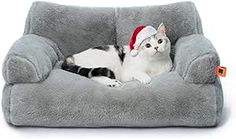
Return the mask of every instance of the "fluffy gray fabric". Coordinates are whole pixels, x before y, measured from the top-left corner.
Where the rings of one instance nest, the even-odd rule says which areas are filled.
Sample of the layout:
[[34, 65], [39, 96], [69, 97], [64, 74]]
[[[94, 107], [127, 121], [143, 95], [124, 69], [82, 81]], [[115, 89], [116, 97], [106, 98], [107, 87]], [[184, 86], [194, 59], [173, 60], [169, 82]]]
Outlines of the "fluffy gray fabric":
[[[212, 45], [202, 34], [201, 22], [193, 2], [184, 2], [167, 5], [146, 7], [118, 8], [93, 8], [65, 6], [43, 2], [35, 2], [30, 11], [26, 23], [24, 36], [14, 43], [7, 56], [3, 66], [3, 75], [6, 82], [3, 92], [2, 107], [7, 122], [16, 126], [72, 127], [105, 127], [109, 126], [130, 127], [150, 127], [173, 126], [183, 126], [204, 127], [215, 126], [220, 122], [223, 104], [223, 94], [219, 78], [214, 76], [214, 67], [219, 64], [219, 58], [216, 51]], [[173, 45], [174, 61], [174, 69], [169, 73], [162, 74], [153, 78], [151, 83], [147, 85], [143, 85], [136, 81], [129, 82], [118, 88], [112, 88], [101, 85], [92, 80], [83, 77], [60, 69], [61, 60], [66, 56], [75, 53], [80, 52], [90, 47], [106, 44], [127, 44], [132, 30], [136, 25], [145, 24], [157, 25], [161, 22], [164, 22], [168, 30], [167, 34], [170, 38]]]
[[204, 36], [200, 35], [192, 35], [184, 37], [183, 37], [178, 40], [175, 46], [176, 52], [175, 57], [175, 61], [176, 71], [182, 76], [185, 81], [195, 83], [214, 83], [216, 78], [216, 76], [214, 76], [215, 67], [220, 64], [219, 58], [215, 49], [212, 45], [209, 40], [207, 40]]
[[36, 82], [43, 81], [48, 75], [54, 66], [59, 57], [62, 57], [60, 53], [56, 48], [57, 47], [55, 43], [46, 38], [31, 34], [27, 35], [25, 35], [15, 42], [9, 52], [3, 65], [6, 68], [3, 68], [3, 76], [6, 82], [9, 83], [15, 83]]

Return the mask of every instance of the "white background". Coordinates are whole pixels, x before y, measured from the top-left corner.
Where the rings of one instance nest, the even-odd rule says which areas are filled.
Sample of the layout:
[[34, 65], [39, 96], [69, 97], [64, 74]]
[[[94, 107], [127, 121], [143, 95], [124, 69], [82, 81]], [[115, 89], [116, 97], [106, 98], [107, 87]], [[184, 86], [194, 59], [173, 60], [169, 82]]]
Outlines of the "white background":
[[[224, 94], [224, 107], [222, 124], [216, 128], [153, 128], [145, 129], [115, 128], [97, 129], [71, 128], [67, 129], [63, 128], [16, 128], [8, 125], [5, 121], [2, 112], [0, 112], [0, 139], [7, 138], [7, 139], [16, 138], [31, 138], [29, 139], [38, 138], [84, 138], [82, 139], [91, 138], [157, 138], [162, 139], [175, 138], [188, 139], [192, 138], [211, 139], [219, 139], [226, 138], [224, 139], [236, 138], [236, 112], [235, 114], [236, 98], [236, 47], [235, 43], [236, 39], [236, 2], [233, 0], [192, 0], [196, 5], [202, 19], [202, 23], [204, 31], [206, 37], [211, 40], [218, 52], [221, 59], [221, 65], [226, 66], [228, 69], [226, 78], [221, 78]], [[26, 17], [31, 4], [35, 0], [0, 0], [0, 64], [2, 63], [10, 47], [15, 40], [22, 36]], [[48, 0], [48, 1], [61, 4], [72, 5], [104, 7], [113, 6], [136, 6], [155, 5], [172, 3], [178, 0], [117, 0], [73, 0]], [[1, 75], [0, 78], [0, 88], [3, 88], [4, 81]], [[2, 65], [0, 65], [0, 69], [2, 69]]]

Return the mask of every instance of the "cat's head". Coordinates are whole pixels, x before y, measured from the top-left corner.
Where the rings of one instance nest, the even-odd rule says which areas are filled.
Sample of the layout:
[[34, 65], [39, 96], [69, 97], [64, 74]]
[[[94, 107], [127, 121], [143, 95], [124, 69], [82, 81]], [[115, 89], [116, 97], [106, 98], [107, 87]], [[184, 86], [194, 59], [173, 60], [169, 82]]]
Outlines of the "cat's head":
[[153, 34], [153, 35], [149, 36], [151, 37], [146, 38], [141, 42], [138, 44], [134, 44], [134, 48], [138, 49], [137, 50], [137, 52], [136, 57], [137, 55], [142, 58], [152, 59], [159, 58], [167, 56], [169, 56], [171, 44], [170, 41], [166, 35], [166, 29], [164, 24], [162, 22], [158, 27], [156, 31], [156, 33], [154, 29]]

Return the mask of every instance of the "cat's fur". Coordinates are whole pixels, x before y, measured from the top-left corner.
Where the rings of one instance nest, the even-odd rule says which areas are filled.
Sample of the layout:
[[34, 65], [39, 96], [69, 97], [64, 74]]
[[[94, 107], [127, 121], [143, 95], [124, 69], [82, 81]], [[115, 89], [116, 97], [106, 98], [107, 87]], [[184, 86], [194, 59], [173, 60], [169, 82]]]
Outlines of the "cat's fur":
[[[105, 85], [113, 87], [116, 87], [121, 85], [120, 78], [123, 61], [125, 57], [124, 48], [120, 46], [114, 45], [111, 45], [107, 46], [99, 46], [92, 48], [89, 49], [80, 53], [72, 55], [67, 58], [62, 65], [62, 69], [87, 77]], [[99, 71], [95, 74], [94, 75], [94, 71]], [[86, 71], [87, 72], [82, 72], [82, 71]], [[113, 77], [112, 75], [114, 75], [114, 79]]]
[[165, 28], [164, 24], [160, 24], [156, 34], [145, 40], [141, 43], [139, 47], [139, 51], [138, 55], [134, 57], [130, 55], [128, 46], [120, 46], [114, 45], [94, 47], [80, 53], [72, 55], [66, 59], [62, 66], [62, 69], [85, 76], [105, 85], [113, 87], [121, 86], [121, 82], [124, 82], [133, 80], [137, 80], [145, 84], [151, 82], [151, 77], [157, 75], [161, 73], [170, 71], [172, 66], [172, 62], [170, 57], [170, 53], [171, 45], [169, 40], [165, 33]]

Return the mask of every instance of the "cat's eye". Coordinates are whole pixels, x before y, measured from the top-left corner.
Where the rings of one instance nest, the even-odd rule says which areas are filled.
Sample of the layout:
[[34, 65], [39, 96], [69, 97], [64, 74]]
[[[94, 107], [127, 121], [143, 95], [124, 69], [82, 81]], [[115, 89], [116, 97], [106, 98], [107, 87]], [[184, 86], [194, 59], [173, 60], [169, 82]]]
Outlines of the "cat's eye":
[[158, 40], [158, 44], [160, 44], [164, 41], [161, 39], [160, 39]]
[[147, 48], [150, 48], [152, 46], [150, 45], [152, 44], [149, 43], [145, 44], [146, 49]]

